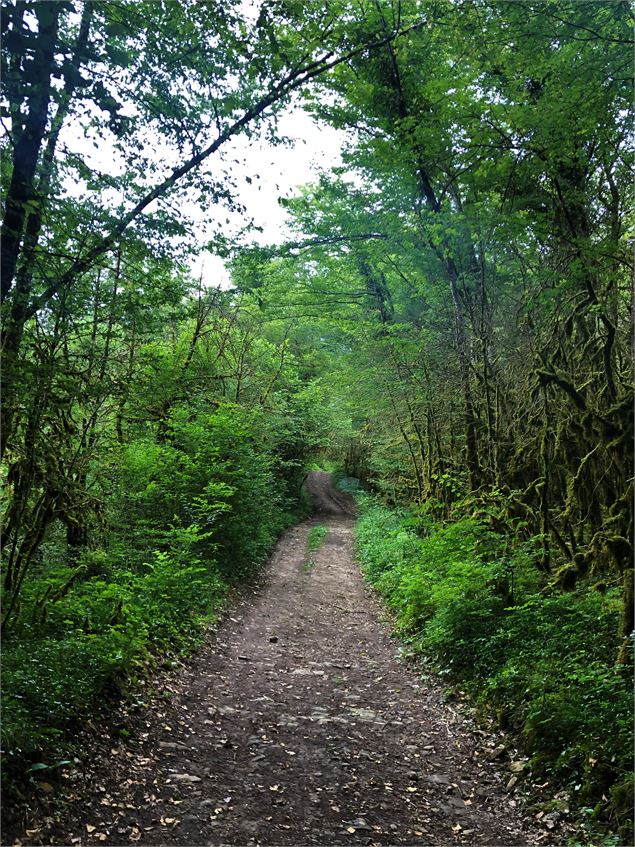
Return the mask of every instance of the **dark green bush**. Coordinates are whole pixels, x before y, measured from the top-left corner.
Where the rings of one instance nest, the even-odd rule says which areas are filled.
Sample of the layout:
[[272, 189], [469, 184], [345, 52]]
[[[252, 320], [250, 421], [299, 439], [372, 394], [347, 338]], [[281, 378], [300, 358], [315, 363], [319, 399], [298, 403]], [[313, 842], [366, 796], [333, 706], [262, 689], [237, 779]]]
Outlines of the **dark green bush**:
[[120, 689], [150, 654], [186, 648], [195, 642], [202, 625], [215, 617], [225, 601], [231, 584], [255, 571], [265, 560], [278, 534], [299, 515], [300, 466], [284, 456], [289, 438], [297, 437], [288, 421], [281, 432], [273, 432], [262, 411], [226, 403], [212, 412], [193, 414], [189, 408], [176, 407], [171, 414], [165, 438], [159, 442], [151, 432], [116, 448], [106, 459], [99, 478], [110, 487], [103, 495], [108, 509], [97, 547], [81, 549], [70, 563], [60, 529], [53, 526], [41, 561], [35, 565], [21, 595], [21, 610], [4, 638], [2, 744], [8, 766], [38, 755], [72, 723], [86, 714], [107, 691]]
[[[632, 684], [615, 667], [619, 605], [617, 593], [584, 590], [546, 595], [540, 588], [534, 561], [539, 553], [539, 545], [512, 545], [509, 539], [490, 531], [485, 524], [470, 518], [434, 527], [427, 524], [421, 538], [420, 515], [389, 510], [368, 497], [359, 497], [362, 515], [357, 528], [358, 555], [366, 576], [394, 609], [398, 631], [417, 649], [435, 658], [440, 671], [470, 691], [480, 708], [496, 716], [501, 724], [513, 731], [530, 754], [535, 771], [555, 775], [567, 784], [581, 803], [597, 803], [624, 828], [629, 813], [623, 809], [624, 786], [630, 778], [632, 746]], [[602, 797], [612, 798], [609, 809]]]

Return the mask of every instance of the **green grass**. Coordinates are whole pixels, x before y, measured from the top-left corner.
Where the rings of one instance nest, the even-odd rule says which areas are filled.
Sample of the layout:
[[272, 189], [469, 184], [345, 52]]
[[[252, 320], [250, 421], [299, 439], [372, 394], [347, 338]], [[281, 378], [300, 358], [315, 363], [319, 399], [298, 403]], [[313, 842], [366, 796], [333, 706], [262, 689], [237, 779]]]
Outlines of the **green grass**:
[[[321, 525], [314, 525], [309, 531], [307, 539], [307, 551], [311, 554], [317, 551], [322, 545], [328, 534], [329, 530], [325, 527]], [[312, 556], [308, 556], [310, 557], [302, 563], [302, 570], [306, 573], [310, 572], [315, 566], [315, 562]]]
[[312, 553], [317, 551], [322, 545], [328, 534], [329, 530], [325, 527], [321, 525], [316, 525], [311, 528], [308, 534], [307, 541], [307, 550]]

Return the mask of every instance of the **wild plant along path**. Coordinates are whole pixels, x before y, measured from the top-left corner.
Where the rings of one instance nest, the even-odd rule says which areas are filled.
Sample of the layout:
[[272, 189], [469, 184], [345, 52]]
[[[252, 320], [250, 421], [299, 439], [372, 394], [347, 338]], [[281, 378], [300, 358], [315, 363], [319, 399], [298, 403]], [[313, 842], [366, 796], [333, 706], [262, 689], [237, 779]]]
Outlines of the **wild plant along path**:
[[[522, 845], [544, 843], [545, 836], [521, 816], [512, 795], [505, 792], [503, 766], [490, 762], [483, 736], [471, 731], [461, 716], [442, 702], [440, 690], [402, 664], [379, 605], [365, 585], [353, 558], [353, 523], [350, 500], [332, 488], [328, 474], [312, 474], [307, 483], [320, 516], [288, 530], [277, 546], [263, 587], [239, 607], [173, 684], [174, 695], [168, 703], [155, 705], [144, 730], [123, 741], [109, 742], [110, 768], [77, 781], [65, 815], [65, 831], [56, 830], [57, 843], [220, 845], [453, 844]], [[328, 528], [328, 535], [318, 552], [307, 554], [307, 534], [316, 521]]]

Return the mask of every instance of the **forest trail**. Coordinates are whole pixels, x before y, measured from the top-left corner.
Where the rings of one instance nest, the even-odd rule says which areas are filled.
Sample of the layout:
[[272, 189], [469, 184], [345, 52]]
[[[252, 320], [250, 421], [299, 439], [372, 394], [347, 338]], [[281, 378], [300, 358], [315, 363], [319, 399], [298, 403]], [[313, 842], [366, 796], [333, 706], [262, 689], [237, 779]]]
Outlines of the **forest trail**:
[[[473, 731], [466, 719], [442, 701], [441, 689], [401, 663], [384, 612], [365, 584], [353, 559], [353, 501], [332, 488], [328, 474], [312, 474], [306, 482], [319, 516], [290, 529], [278, 543], [261, 587], [244, 600], [182, 672], [170, 676], [171, 699], [143, 710], [128, 738], [102, 738], [104, 761], [94, 762], [93, 771], [67, 779], [67, 804], [59, 821], [24, 843], [88, 844], [261, 845], [452, 844], [521, 845], [544, 843], [548, 836], [523, 817], [504, 787], [509, 775], [503, 764], [490, 762], [485, 734]], [[318, 552], [307, 553], [307, 534], [318, 522], [329, 530]]]

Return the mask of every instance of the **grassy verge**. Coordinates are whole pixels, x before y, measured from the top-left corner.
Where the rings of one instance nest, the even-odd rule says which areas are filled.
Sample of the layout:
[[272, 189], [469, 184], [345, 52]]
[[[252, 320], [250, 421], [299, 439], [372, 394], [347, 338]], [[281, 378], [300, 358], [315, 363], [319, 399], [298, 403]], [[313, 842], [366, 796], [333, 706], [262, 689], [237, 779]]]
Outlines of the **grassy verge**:
[[328, 529], [321, 525], [316, 525], [311, 528], [308, 534], [307, 541], [307, 548], [310, 553], [315, 552], [321, 547], [328, 534]]
[[[327, 528], [321, 525], [317, 525], [310, 528], [307, 538], [307, 550], [309, 554], [316, 552], [321, 546], [329, 533]], [[312, 556], [310, 554], [308, 558], [303, 564], [303, 570], [308, 573], [315, 567], [315, 562]]]
[[495, 716], [500, 725], [512, 732], [530, 756], [532, 772], [557, 784], [566, 785], [580, 816], [591, 822], [607, 822], [624, 844], [632, 834], [632, 683], [614, 668], [619, 597], [609, 589], [553, 593], [540, 584], [535, 559], [537, 552], [531, 545], [515, 545], [472, 518], [441, 526], [403, 512], [391, 511], [364, 495], [358, 497], [362, 514], [357, 526], [358, 557], [368, 580], [379, 590], [395, 614], [398, 631], [414, 651], [433, 658], [440, 674], [469, 693], [483, 712]]

